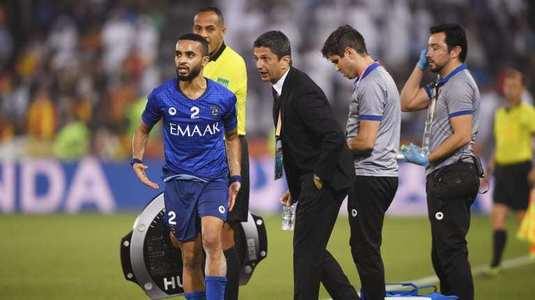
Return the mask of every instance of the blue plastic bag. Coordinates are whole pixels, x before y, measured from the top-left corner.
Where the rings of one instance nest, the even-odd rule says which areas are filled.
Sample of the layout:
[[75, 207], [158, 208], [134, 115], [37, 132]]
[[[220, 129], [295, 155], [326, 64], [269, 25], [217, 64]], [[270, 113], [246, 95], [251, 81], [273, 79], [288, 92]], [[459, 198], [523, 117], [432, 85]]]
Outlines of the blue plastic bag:
[[[436, 300], [458, 300], [459, 298], [455, 296], [446, 296], [441, 294], [437, 292], [436, 286], [432, 285], [427, 285], [417, 286], [416, 284], [408, 282], [398, 283], [387, 284], [387, 286], [402, 286], [398, 289], [388, 289], [386, 292], [385, 297], [398, 298], [418, 298]], [[361, 300], [366, 300], [365, 295], [361, 295]], [[430, 289], [433, 291], [430, 293], [425, 293], [425, 290], [429, 290]]]
[[[446, 296], [441, 294], [437, 292], [436, 286], [432, 285], [426, 285], [418, 286], [414, 283], [406, 282], [407, 283], [386, 284], [389, 285], [398, 285], [402, 287], [402, 289], [396, 290], [388, 290], [385, 295], [387, 297], [397, 297], [401, 298], [406, 297], [417, 297], [428, 298], [434, 300], [458, 300], [458, 297], [454, 296]], [[423, 293], [423, 291], [428, 289], [432, 289], [432, 293]]]

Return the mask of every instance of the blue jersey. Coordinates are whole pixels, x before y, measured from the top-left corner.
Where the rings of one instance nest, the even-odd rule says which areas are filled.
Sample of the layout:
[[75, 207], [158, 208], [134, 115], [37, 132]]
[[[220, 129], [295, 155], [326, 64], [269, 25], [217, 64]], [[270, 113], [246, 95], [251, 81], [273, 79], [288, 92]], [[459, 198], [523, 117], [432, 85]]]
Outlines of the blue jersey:
[[163, 118], [162, 128], [165, 156], [164, 176], [183, 175], [190, 175], [206, 180], [210, 180], [228, 176], [228, 169], [224, 133], [236, 129], [237, 124], [235, 107], [236, 101], [235, 95], [223, 86], [207, 78], [207, 87], [204, 93], [198, 98], [193, 100], [184, 95], [179, 89], [176, 78], [164, 83], [152, 91], [148, 98], [148, 102], [142, 115], [142, 121], [150, 127]]

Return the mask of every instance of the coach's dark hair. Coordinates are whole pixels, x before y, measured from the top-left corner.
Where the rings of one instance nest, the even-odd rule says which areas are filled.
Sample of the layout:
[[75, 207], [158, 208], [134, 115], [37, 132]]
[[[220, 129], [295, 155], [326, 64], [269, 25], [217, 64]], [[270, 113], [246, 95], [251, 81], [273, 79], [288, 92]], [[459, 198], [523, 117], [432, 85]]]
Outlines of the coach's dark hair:
[[342, 57], [347, 47], [354, 49], [358, 54], [362, 55], [366, 55], [367, 51], [364, 38], [356, 29], [349, 25], [344, 25], [339, 27], [331, 33], [325, 42], [323, 47], [321, 51], [323, 56], [327, 58], [331, 55], [337, 55]]
[[254, 46], [255, 48], [259, 47], [263, 47], [270, 48], [272, 52], [276, 55], [279, 60], [284, 56], [291, 56], [291, 47], [290, 42], [286, 35], [280, 31], [268, 31], [259, 36], [254, 42]]
[[453, 48], [457, 46], [461, 47], [461, 51], [459, 56], [462, 63], [465, 61], [467, 54], [468, 48], [466, 36], [464, 29], [458, 24], [439, 24], [441, 25], [432, 26], [430, 29], [430, 33], [433, 34], [437, 33], [444, 32], [446, 36], [445, 41], [448, 47], [448, 53]]
[[219, 22], [222, 26], [224, 23], [224, 18], [222, 13], [220, 9], [216, 7], [212, 6], [208, 6], [210, 7], [205, 7], [200, 9], [197, 13], [198, 14], [206, 12], [211, 12], [215, 13], [218, 17]]
[[181, 35], [176, 41], [187, 40], [198, 42], [201, 44], [202, 50], [202, 55], [204, 56], [208, 56], [209, 54], [209, 49], [208, 42], [200, 35], [193, 33], [188, 33]]

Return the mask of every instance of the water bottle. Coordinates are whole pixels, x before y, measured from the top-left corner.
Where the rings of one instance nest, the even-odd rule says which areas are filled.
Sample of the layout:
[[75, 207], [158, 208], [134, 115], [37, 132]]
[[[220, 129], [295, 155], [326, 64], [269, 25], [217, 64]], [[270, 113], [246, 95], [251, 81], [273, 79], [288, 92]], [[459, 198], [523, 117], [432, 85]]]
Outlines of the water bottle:
[[289, 206], [283, 205], [282, 216], [282, 222], [281, 226], [282, 230], [286, 231], [290, 231], [294, 230], [295, 221], [295, 217], [297, 202], [296, 202]]

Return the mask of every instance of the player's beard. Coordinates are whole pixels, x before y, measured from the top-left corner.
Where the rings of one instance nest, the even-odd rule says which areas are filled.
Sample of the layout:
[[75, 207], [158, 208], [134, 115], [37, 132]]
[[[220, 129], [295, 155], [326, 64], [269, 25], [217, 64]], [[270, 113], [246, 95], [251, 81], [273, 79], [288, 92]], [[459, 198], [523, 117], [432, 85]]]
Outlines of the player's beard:
[[198, 66], [190, 70], [189, 74], [185, 75], [179, 75], [178, 70], [178, 68], [176, 71], [178, 80], [181, 81], [187, 81], [187, 82], [191, 81], [199, 75], [201, 71], [201, 66]]
[[430, 71], [434, 73], [440, 73], [440, 72], [446, 64], [440, 65], [435, 63], [434, 62], [435, 66], [433, 69], [430, 65]]

